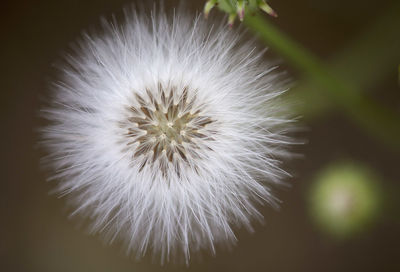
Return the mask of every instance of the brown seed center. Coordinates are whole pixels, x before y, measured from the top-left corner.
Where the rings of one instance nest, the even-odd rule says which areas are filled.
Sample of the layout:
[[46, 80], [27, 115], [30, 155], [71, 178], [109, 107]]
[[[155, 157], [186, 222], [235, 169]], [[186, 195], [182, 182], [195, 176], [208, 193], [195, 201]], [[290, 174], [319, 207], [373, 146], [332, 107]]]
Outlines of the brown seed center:
[[129, 112], [129, 117], [126, 122], [122, 122], [124, 127], [129, 131], [125, 134], [130, 139], [128, 146], [133, 146], [133, 157], [138, 158], [143, 155], [143, 162], [140, 168], [140, 172], [146, 164], [163, 158], [167, 161], [171, 162], [178, 159], [188, 162], [188, 157], [198, 157], [197, 151], [199, 147], [193, 139], [212, 140], [211, 137], [207, 136], [206, 126], [214, 121], [210, 118], [201, 114], [201, 110], [197, 108], [194, 112], [195, 94], [189, 101], [188, 96], [189, 87], [185, 86], [180, 93], [175, 86], [168, 85], [166, 88], [159, 83], [157, 92], [152, 92], [146, 88], [146, 95], [141, 95], [135, 94], [135, 100], [139, 106], [132, 106], [128, 108]]

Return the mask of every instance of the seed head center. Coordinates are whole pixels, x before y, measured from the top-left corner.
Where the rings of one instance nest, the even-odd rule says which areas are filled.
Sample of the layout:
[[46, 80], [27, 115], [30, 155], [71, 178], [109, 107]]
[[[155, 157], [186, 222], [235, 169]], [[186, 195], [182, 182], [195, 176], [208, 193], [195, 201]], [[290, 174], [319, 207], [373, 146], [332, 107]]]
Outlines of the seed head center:
[[[127, 122], [123, 122], [123, 127], [129, 131], [126, 134], [129, 140], [128, 145], [133, 147], [133, 158], [143, 157], [143, 164], [140, 169], [143, 169], [144, 165], [153, 163], [159, 160], [165, 160], [171, 162], [175, 160], [188, 162], [189, 157], [199, 157], [196, 150], [199, 150], [198, 140], [205, 142], [213, 140], [212, 138], [206, 135], [206, 126], [214, 121], [211, 118], [202, 114], [201, 110], [193, 108], [196, 97], [189, 99], [188, 95], [189, 87], [185, 86], [180, 92], [177, 87], [169, 86], [166, 88], [160, 84], [156, 90], [146, 89], [146, 93], [141, 95], [135, 93], [136, 106], [129, 106], [129, 115]], [[166, 174], [166, 169], [164, 169], [162, 174]], [[167, 167], [162, 162], [162, 167]]]
[[[175, 143], [173, 144], [180, 143], [180, 145], [183, 141], [182, 135], [186, 133], [182, 133], [186, 126], [188, 121], [194, 117], [192, 116], [185, 116], [185, 118], [180, 118], [176, 116], [173, 119], [172, 114], [169, 109], [168, 112], [164, 114], [164, 113], [157, 111], [153, 112], [154, 120], [154, 125], [150, 126], [143, 126], [142, 129], [146, 130], [149, 137], [154, 137], [164, 141], [163, 145]], [[177, 108], [177, 105], [173, 105], [172, 108]]]

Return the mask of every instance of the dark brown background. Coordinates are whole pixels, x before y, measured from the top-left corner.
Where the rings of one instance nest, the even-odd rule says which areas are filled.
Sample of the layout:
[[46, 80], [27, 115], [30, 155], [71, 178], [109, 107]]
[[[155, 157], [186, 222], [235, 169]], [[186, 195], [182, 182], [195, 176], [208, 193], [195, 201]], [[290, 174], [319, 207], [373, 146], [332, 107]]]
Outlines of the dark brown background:
[[[21, 1], [2, 1], [0, 22], [1, 36], [0, 65], [1, 85], [1, 165], [3, 174], [0, 201], [0, 271], [163, 271], [290, 271], [400, 271], [399, 229], [400, 221], [391, 211], [400, 208], [395, 206], [382, 212], [382, 217], [374, 229], [362, 236], [341, 242], [333, 240], [316, 230], [308, 216], [306, 194], [313, 176], [319, 169], [328, 163], [344, 157], [360, 161], [374, 169], [383, 179], [387, 194], [386, 199], [399, 196], [399, 154], [367, 134], [338, 111], [305, 123], [309, 129], [300, 136], [310, 140], [308, 144], [297, 149], [306, 156], [287, 165], [296, 176], [292, 179], [293, 188], [280, 190], [279, 195], [283, 202], [279, 213], [266, 206], [262, 211], [266, 218], [265, 226], [257, 225], [255, 234], [238, 231], [239, 245], [230, 251], [219, 250], [216, 257], [204, 255], [202, 262], [195, 262], [188, 268], [172, 265], [160, 266], [152, 263], [150, 256], [138, 261], [125, 255], [118, 245], [104, 246], [98, 237], [86, 235], [83, 230], [76, 228], [76, 222], [69, 220], [64, 201], [49, 193], [53, 185], [45, 181], [46, 173], [40, 170], [39, 159], [42, 154], [35, 147], [38, 138], [35, 129], [42, 123], [37, 116], [41, 97], [47, 94], [48, 79], [53, 77], [55, 71], [52, 65], [79, 35], [82, 30], [97, 24], [100, 16], [120, 11], [130, 1], [110, 0], [87, 1], [67, 0]], [[280, 1], [269, 1], [281, 16], [277, 19], [270, 19], [282, 30], [324, 59], [329, 58], [365, 29], [395, 1], [330, 0]], [[367, 91], [390, 106], [399, 108], [399, 91], [396, 74], [397, 67], [393, 67], [392, 72]], [[194, 11], [202, 9], [204, 1], [189, 1]], [[295, 80], [299, 77], [297, 72], [285, 66]], [[175, 5], [177, 1], [166, 1], [168, 9]], [[392, 25], [399, 29], [400, 37], [400, 25]]]

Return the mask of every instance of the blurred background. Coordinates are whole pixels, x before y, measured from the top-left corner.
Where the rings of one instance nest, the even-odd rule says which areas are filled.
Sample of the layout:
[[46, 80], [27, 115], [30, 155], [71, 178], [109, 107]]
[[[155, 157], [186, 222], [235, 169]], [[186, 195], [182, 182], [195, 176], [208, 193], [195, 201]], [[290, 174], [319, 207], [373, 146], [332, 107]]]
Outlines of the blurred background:
[[[99, 24], [99, 17], [115, 13], [120, 17], [122, 8], [132, 2], [119, 0], [69, 0], [7, 1], [2, 2], [0, 21], [1, 41], [0, 47], [1, 107], [1, 165], [3, 174], [0, 201], [1, 216], [0, 223], [0, 271], [182, 271], [400, 271], [400, 237], [399, 172], [400, 138], [396, 137], [400, 124], [400, 98], [399, 75], [400, 53], [400, 6], [397, 0], [368, 1], [362, 0], [310, 0], [298, 1], [272, 0], [268, 2], [280, 16], [276, 19], [263, 14], [258, 16], [290, 41], [293, 46], [312, 57], [318, 68], [304, 71], [290, 52], [283, 52], [278, 44], [271, 47], [265, 57], [281, 60], [280, 71], [286, 71], [294, 83], [288, 97], [296, 102], [295, 111], [302, 116], [301, 123], [306, 129], [297, 136], [307, 140], [307, 144], [295, 147], [294, 151], [305, 156], [286, 163], [285, 167], [294, 176], [289, 180], [291, 187], [277, 190], [277, 195], [282, 201], [280, 211], [264, 206], [262, 212], [266, 219], [264, 225], [256, 225], [254, 234], [237, 229], [238, 244], [230, 251], [218, 250], [216, 258], [204, 252], [202, 259], [193, 261], [189, 267], [170, 264], [165, 265], [153, 264], [150, 255], [139, 261], [125, 255], [118, 244], [109, 246], [102, 243], [99, 237], [87, 235], [85, 231], [77, 227], [77, 222], [69, 219], [64, 199], [49, 194], [54, 185], [45, 181], [47, 174], [40, 169], [40, 158], [43, 154], [36, 147], [38, 136], [36, 130], [43, 122], [38, 117], [41, 100], [48, 92], [48, 83], [56, 73], [53, 65], [83, 31]], [[363, 103], [358, 99], [343, 100], [343, 96], [337, 95], [329, 82], [341, 82], [338, 87], [344, 94], [354, 92], [373, 102]], [[206, 1], [186, 0], [193, 12], [202, 10]], [[323, 69], [330, 72], [322, 73], [322, 77], [333, 75], [334, 80], [322, 82], [315, 72]], [[212, 9], [213, 16], [226, 20], [224, 13], [217, 9]], [[242, 27], [250, 27], [249, 36], [256, 31], [251, 20]], [[173, 8], [179, 1], [165, 1], [167, 9]], [[276, 39], [265, 34], [263, 40]]]

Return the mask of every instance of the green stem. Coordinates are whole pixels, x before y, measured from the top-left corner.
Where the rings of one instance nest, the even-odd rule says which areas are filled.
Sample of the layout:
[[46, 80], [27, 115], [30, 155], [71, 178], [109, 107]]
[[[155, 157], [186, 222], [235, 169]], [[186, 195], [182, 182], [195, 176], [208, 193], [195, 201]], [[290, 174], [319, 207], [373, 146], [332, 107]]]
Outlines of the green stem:
[[[381, 106], [366, 97], [350, 83], [336, 76], [331, 70], [326, 67], [313, 55], [304, 48], [279, 31], [268, 21], [258, 14], [251, 16], [246, 16], [245, 20], [245, 24], [273, 49], [285, 58], [296, 68], [317, 84], [322, 92], [339, 106], [354, 120], [361, 124], [369, 131], [380, 137], [388, 143], [400, 148], [400, 118], [388, 109]], [[314, 99], [310, 101], [302, 101], [305, 103], [314, 103]]]
[[[397, 2], [382, 14], [372, 25], [368, 26], [366, 31], [352, 41], [347, 45], [328, 62], [329, 66], [335, 74], [348, 83], [358, 87], [357, 89], [364, 92], [371, 89], [378, 82], [389, 74], [394, 74], [396, 68], [399, 64], [400, 54], [400, 38], [397, 27], [392, 27], [400, 25], [400, 2]], [[332, 109], [333, 103], [325, 96], [317, 91], [318, 87], [313, 83], [313, 79], [304, 80], [296, 86], [292, 94], [292, 99], [306, 98], [311, 97], [317, 98], [319, 102], [300, 110], [306, 118], [312, 118], [313, 116], [320, 115]]]

